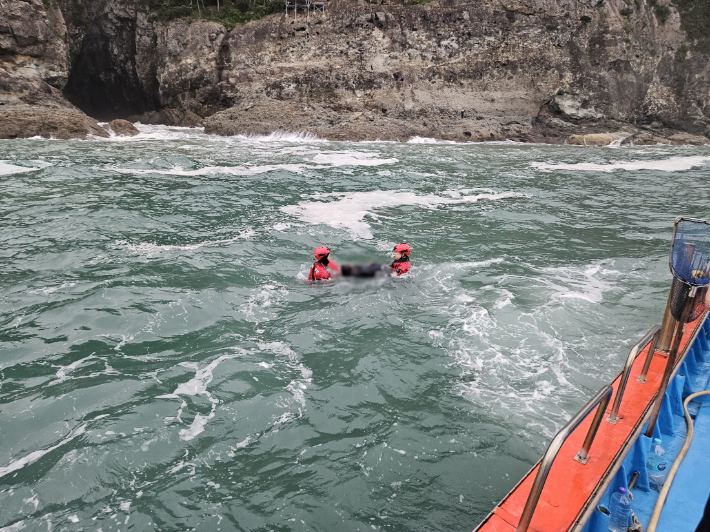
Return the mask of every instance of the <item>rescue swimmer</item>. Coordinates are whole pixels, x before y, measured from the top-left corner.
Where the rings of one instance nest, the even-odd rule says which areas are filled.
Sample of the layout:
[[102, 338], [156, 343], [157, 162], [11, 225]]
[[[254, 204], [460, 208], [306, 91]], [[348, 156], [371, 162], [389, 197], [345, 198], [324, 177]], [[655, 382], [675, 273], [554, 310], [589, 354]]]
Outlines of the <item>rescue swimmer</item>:
[[330, 260], [330, 249], [326, 246], [320, 246], [314, 250], [314, 256], [316, 260], [310, 270], [308, 278], [309, 281], [327, 280], [332, 278], [331, 272], [337, 274], [341, 273], [341, 269], [335, 261]]
[[411, 246], [405, 242], [402, 242], [394, 247], [394, 260], [391, 265], [392, 275], [399, 276], [410, 271], [411, 267], [411, 264], [409, 256], [411, 251]]

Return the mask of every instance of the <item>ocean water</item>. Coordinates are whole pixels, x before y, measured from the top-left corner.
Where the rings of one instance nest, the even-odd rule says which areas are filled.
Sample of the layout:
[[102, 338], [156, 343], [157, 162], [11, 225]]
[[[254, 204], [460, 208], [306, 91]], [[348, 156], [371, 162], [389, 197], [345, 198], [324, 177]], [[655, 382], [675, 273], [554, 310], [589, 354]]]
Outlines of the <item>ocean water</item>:
[[[675, 216], [710, 217], [710, 147], [655, 147], [601, 148], [490, 143], [336, 143], [296, 135], [220, 138], [191, 129], [142, 126], [139, 137], [70, 141], [36, 139], [0, 141], [0, 531], [367, 531], [471, 531], [537, 460], [555, 433], [596, 391], [619, 372], [631, 346], [661, 318], [670, 281], [667, 252]], [[392, 247], [402, 240], [412, 244], [412, 273], [401, 278], [306, 284], [314, 247], [328, 244], [338, 262], [390, 262]]]

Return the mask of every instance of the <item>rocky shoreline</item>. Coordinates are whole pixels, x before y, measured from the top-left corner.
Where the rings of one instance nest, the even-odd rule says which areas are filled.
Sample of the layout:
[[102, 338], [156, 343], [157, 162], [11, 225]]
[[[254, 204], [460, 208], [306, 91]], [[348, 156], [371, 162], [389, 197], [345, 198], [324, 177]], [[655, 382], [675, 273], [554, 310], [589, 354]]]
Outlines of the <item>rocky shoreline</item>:
[[440, 117], [420, 117], [410, 120], [386, 117], [386, 113], [367, 110], [343, 112], [311, 104], [295, 105], [273, 100], [269, 100], [234, 108], [216, 114], [204, 120], [205, 133], [225, 136], [240, 135], [267, 135], [277, 132], [287, 132], [308, 134], [318, 138], [337, 141], [390, 141], [405, 142], [415, 138], [431, 138], [439, 141], [478, 142], [511, 140], [517, 142], [603, 146], [612, 144], [627, 145], [710, 145], [710, 138], [661, 127], [639, 127], [633, 124], [608, 120], [578, 124], [564, 123], [551, 117], [539, 118], [529, 127], [517, 127], [465, 113], [447, 120]]
[[[427, 5], [368, 5], [359, 0], [332, 0], [325, 15], [313, 14], [296, 19], [279, 14], [229, 30], [217, 22], [155, 19], [146, 5], [125, 0], [3, 0], [5, 21], [0, 20], [0, 138], [30, 137], [81, 138], [111, 134], [97, 122], [123, 118], [131, 122], [205, 128], [206, 133], [222, 135], [251, 134], [265, 135], [279, 131], [300, 132], [331, 140], [407, 140], [418, 137], [467, 142], [511, 140], [523, 142], [586, 144], [710, 144], [710, 59], [703, 38], [689, 39], [682, 13], [664, 0], [638, 0], [631, 8], [625, 0], [531, 0], [525, 4], [503, 0], [472, 4], [435, 0]], [[659, 20], [654, 8], [659, 2], [670, 7], [668, 16]]]

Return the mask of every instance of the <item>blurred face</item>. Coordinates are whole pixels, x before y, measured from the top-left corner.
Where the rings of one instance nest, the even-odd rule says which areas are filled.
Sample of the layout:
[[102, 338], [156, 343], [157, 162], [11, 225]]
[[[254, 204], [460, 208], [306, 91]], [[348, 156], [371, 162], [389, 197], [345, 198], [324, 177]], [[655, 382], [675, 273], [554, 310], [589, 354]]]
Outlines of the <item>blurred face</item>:
[[395, 260], [401, 260], [404, 256], [404, 254], [400, 252], [394, 252], [394, 256]]

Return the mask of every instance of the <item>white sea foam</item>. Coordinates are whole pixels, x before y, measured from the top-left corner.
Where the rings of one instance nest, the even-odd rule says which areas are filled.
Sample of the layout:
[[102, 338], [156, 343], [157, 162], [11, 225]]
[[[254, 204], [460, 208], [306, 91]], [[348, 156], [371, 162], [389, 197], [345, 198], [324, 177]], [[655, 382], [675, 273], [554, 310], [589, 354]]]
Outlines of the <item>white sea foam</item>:
[[3, 467], [0, 467], [0, 478], [20, 469], [27, 465], [35, 462], [48, 453], [67, 443], [85, 432], [87, 424], [84, 424], [71, 433], [65, 438], [53, 446], [43, 450], [35, 451], [21, 458], [14, 461], [7, 466]]
[[491, 265], [500, 263], [504, 262], [504, 258], [498, 257], [500, 258], [494, 258], [482, 261], [476, 261], [455, 263], [449, 266], [456, 269], [482, 268], [491, 266]]
[[23, 520], [22, 520], [8, 526], [0, 528], [0, 532], [17, 532], [25, 528], [25, 525]]
[[57, 380], [51, 382], [52, 385], [60, 383], [65, 381], [68, 377], [67, 375], [73, 372], [73, 370], [82, 365], [85, 361], [100, 358], [93, 355], [90, 355], [65, 366], [60, 367], [56, 372]]
[[458, 144], [454, 141], [442, 140], [438, 140], [435, 138], [414, 136], [406, 142], [409, 144]]
[[[305, 201], [298, 204], [280, 207], [282, 211], [312, 224], [325, 224], [333, 227], [349, 229], [355, 236], [367, 239], [373, 238], [369, 224], [364, 221], [367, 216], [376, 218], [375, 211], [385, 208], [414, 205], [430, 208], [440, 205], [474, 203], [480, 200], [496, 200], [515, 197], [524, 197], [524, 195], [516, 192], [496, 192], [490, 191], [478, 194], [468, 194], [464, 191], [444, 191], [442, 195], [430, 194], [420, 195], [407, 191], [377, 191], [367, 192], [321, 194], [313, 196], [317, 201]], [[322, 201], [333, 197], [340, 198], [334, 201]]]
[[27, 167], [19, 166], [7, 163], [6, 161], [0, 160], [0, 176], [16, 174], [29, 172], [41, 170], [43, 167]]
[[165, 175], [175, 175], [191, 177], [221, 174], [240, 176], [249, 176], [262, 174], [274, 171], [284, 171], [298, 174], [307, 169], [318, 170], [346, 166], [375, 166], [391, 164], [398, 162], [397, 158], [381, 159], [376, 153], [357, 151], [329, 151], [325, 152], [317, 152], [309, 162], [316, 164], [295, 163], [273, 164], [249, 166], [210, 166], [194, 169], [188, 169], [178, 165], [168, 169], [125, 168], [106, 166], [107, 170], [123, 174], [136, 175], [156, 174]]
[[177, 251], [193, 251], [205, 247], [216, 247], [236, 242], [240, 240], [252, 238], [256, 233], [252, 230], [246, 230], [238, 235], [228, 239], [208, 240], [194, 244], [182, 245], [160, 245], [153, 243], [146, 242], [134, 244], [124, 240], [115, 241], [113, 245], [114, 249], [127, 249], [139, 255], [150, 257], [157, 255], [164, 252]]
[[312, 379], [312, 370], [301, 363], [297, 354], [291, 349], [289, 345], [283, 342], [272, 342], [268, 343], [262, 343], [258, 344], [258, 348], [263, 351], [269, 351], [289, 358], [289, 366], [293, 369], [299, 371], [302, 379], [296, 379], [290, 382], [287, 388], [301, 408], [299, 416], [306, 407], [305, 392]]
[[436, 144], [438, 140], [434, 138], [426, 137], [415, 136], [413, 137], [407, 141], [407, 143], [416, 144]]
[[706, 156], [690, 156], [686, 157], [671, 157], [667, 159], [657, 160], [650, 160], [619, 162], [606, 164], [600, 164], [594, 163], [554, 164], [539, 162], [532, 162], [531, 166], [543, 171], [563, 170], [582, 171], [611, 172], [618, 170], [634, 171], [641, 170], [653, 170], [669, 172], [686, 171], [692, 168], [704, 165], [710, 161], [710, 157]]
[[[208, 421], [214, 417], [217, 404], [219, 404], [219, 400], [213, 397], [207, 389], [208, 384], [213, 380], [213, 371], [222, 361], [235, 358], [240, 355], [236, 354], [222, 355], [200, 370], [195, 363], [185, 362], [179, 363], [184, 367], [188, 367], [196, 370], [195, 377], [184, 383], [180, 384], [172, 394], [167, 394], [156, 397], [159, 398], [175, 398], [180, 399], [180, 395], [194, 396], [199, 395], [205, 395], [212, 405], [210, 413], [206, 416], [197, 413], [189, 428], [180, 430], [179, 435], [181, 439], [188, 441], [193, 439], [202, 432], [203, 432]], [[179, 421], [185, 403], [182, 401], [177, 418]]]
[[92, 141], [107, 142], [123, 142], [130, 143], [148, 141], [168, 141], [175, 140], [184, 141], [193, 138], [205, 139], [203, 127], [196, 127], [192, 128], [188, 127], [169, 126], [159, 125], [148, 125], [138, 122], [133, 124], [140, 132], [134, 136], [117, 136], [114, 134], [108, 137], [88, 136], [87, 139]]
[[59, 286], [49, 287], [45, 287], [32, 290], [28, 291], [29, 294], [36, 294], [49, 295], [59, 290], [66, 288], [70, 288], [75, 286], [77, 282], [66, 282]]
[[311, 133], [303, 132], [276, 131], [268, 135], [239, 135], [235, 138], [250, 140], [248, 141], [269, 142], [306, 142], [310, 143], [315, 142], [329, 142], [325, 139], [321, 139]]
[[593, 303], [600, 303], [603, 299], [605, 293], [614, 290], [615, 283], [609, 281], [608, 276], [616, 276], [620, 274], [612, 270], [604, 269], [602, 263], [597, 262], [583, 267], [551, 267], [542, 269], [545, 275], [540, 281], [551, 290], [551, 302], [570, 299], [576, 299]]
[[398, 163], [398, 159], [394, 158], [384, 159], [379, 158], [377, 153], [354, 151], [344, 151], [334, 152], [323, 152], [316, 155], [311, 159], [313, 163], [328, 165], [329, 167], [352, 166], [375, 166]]
[[138, 175], [153, 174], [186, 176], [193, 177], [220, 174], [226, 174], [238, 176], [251, 176], [278, 170], [288, 171], [294, 173], [299, 173], [308, 166], [301, 164], [275, 164], [271, 165], [223, 167], [224, 166], [209, 166], [196, 169], [186, 169], [181, 166], [176, 166], [169, 169], [140, 169], [109, 167], [106, 169], [123, 174]]

